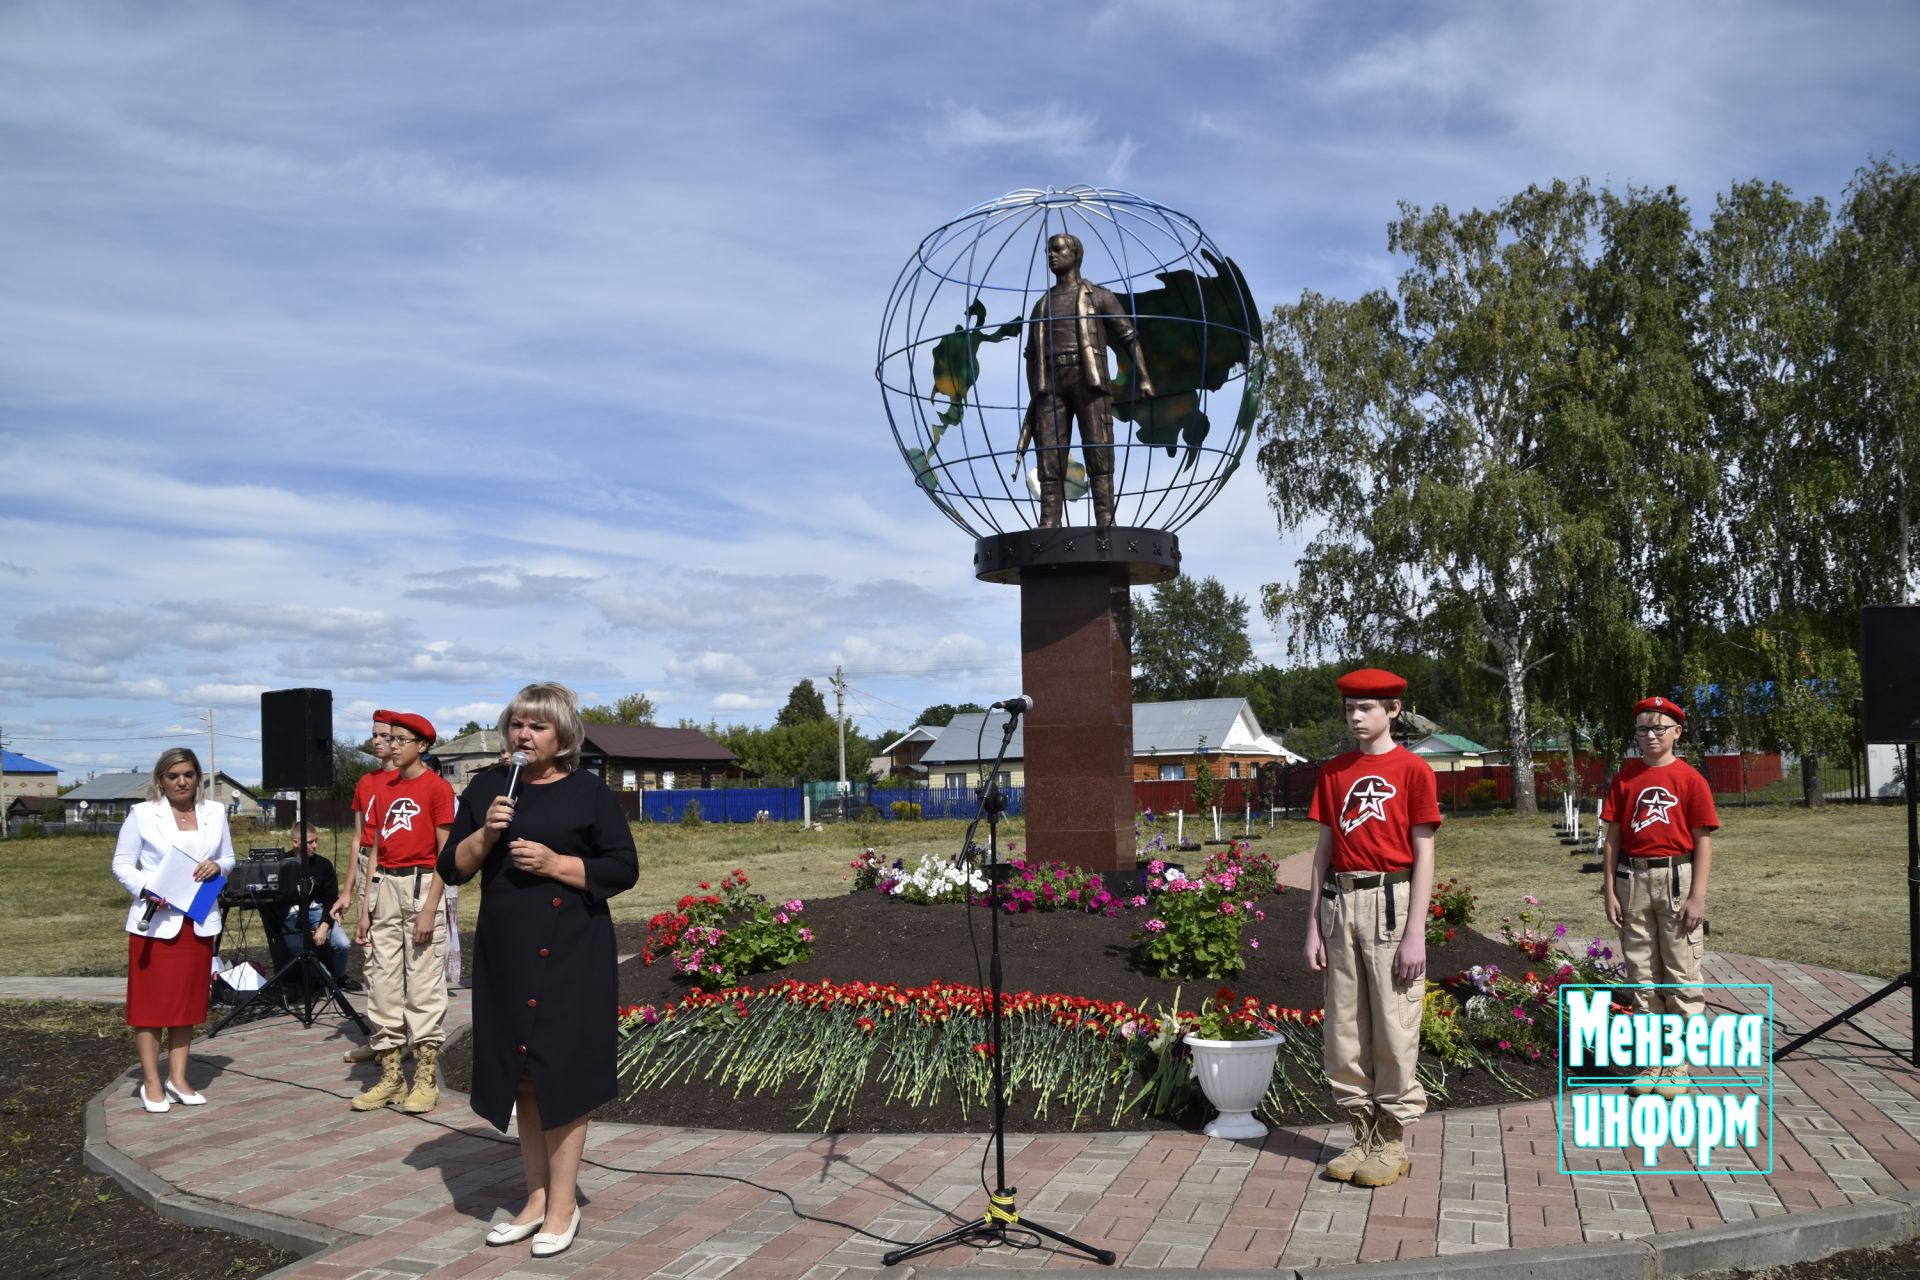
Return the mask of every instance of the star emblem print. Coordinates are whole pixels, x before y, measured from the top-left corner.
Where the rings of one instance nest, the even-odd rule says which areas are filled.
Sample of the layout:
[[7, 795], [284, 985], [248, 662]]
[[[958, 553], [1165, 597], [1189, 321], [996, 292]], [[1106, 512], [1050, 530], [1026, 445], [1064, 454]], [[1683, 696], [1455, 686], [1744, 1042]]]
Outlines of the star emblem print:
[[420, 812], [419, 807], [412, 799], [403, 797], [392, 804], [387, 810], [381, 833], [384, 839], [399, 831], [412, 831], [412, 819]]
[[1348, 834], [1367, 821], [1372, 820], [1385, 821], [1384, 803], [1397, 795], [1397, 789], [1383, 778], [1376, 775], [1369, 775], [1359, 779], [1351, 785], [1343, 802], [1340, 824], [1343, 834]]
[[1680, 802], [1674, 794], [1659, 786], [1645, 788], [1639, 795], [1632, 825], [1633, 832], [1638, 832], [1654, 824], [1670, 824], [1669, 812]]

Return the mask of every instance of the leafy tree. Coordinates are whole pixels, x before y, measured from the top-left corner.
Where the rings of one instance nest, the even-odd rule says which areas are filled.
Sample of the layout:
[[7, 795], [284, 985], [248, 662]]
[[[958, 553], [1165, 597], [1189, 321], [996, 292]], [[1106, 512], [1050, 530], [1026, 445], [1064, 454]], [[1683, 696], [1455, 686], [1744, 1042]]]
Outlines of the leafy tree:
[[1216, 792], [1216, 781], [1212, 766], [1206, 755], [1206, 739], [1202, 735], [1198, 741], [1193, 777], [1192, 796], [1196, 815], [1203, 819], [1209, 814], [1214, 804]]
[[1846, 511], [1860, 484], [1854, 444], [1826, 413], [1823, 398], [1835, 334], [1830, 216], [1824, 200], [1800, 201], [1780, 183], [1738, 183], [1719, 200], [1702, 242], [1708, 292], [1702, 320], [1705, 357], [1714, 388], [1714, 445], [1721, 462], [1728, 552], [1719, 566], [1719, 594], [1727, 609], [1721, 636], [1694, 657], [1696, 668], [1727, 687], [1730, 725], [1742, 745], [1788, 751], [1801, 757], [1806, 803], [1822, 803], [1817, 756], [1841, 745], [1820, 697], [1803, 696], [1808, 690], [1847, 680], [1852, 644], [1854, 573], [1842, 563], [1852, 550], [1837, 543], [1833, 513]]
[[1858, 445], [1856, 472], [1861, 483], [1845, 543], [1862, 580], [1853, 590], [1860, 603], [1909, 602], [1916, 582], [1914, 531], [1920, 523], [1920, 170], [1881, 159], [1860, 169], [1847, 190], [1835, 243], [1836, 330], [1830, 411]]
[[470, 719], [450, 736], [455, 738], [482, 731], [483, 728], [476, 719]]
[[1587, 271], [1581, 309], [1573, 318], [1584, 358], [1572, 383], [1587, 412], [1568, 416], [1595, 468], [1583, 487], [1603, 537], [1576, 553], [1573, 572], [1580, 585], [1570, 607], [1550, 614], [1543, 629], [1550, 656], [1534, 689], [1555, 720], [1593, 726], [1615, 747], [1625, 708], [1651, 690], [1677, 690], [1683, 656], [1716, 626], [1712, 567], [1724, 552], [1718, 475], [1711, 448], [1711, 389], [1703, 370], [1698, 329], [1706, 284], [1687, 203], [1673, 190], [1628, 189], [1624, 195], [1600, 195], [1598, 255]]
[[332, 744], [334, 771], [334, 782], [326, 794], [334, 800], [352, 801], [356, 787], [360, 779], [379, 765], [379, 761], [364, 747], [336, 739]]
[[612, 706], [602, 704], [581, 709], [581, 718], [585, 723], [630, 726], [654, 726], [658, 709], [652, 699], [643, 693], [635, 692], [622, 697]]
[[1325, 760], [1354, 749], [1354, 738], [1343, 720], [1326, 718], [1309, 722], [1287, 731], [1282, 740], [1287, 748], [1311, 760]]
[[988, 708], [975, 702], [966, 702], [957, 705], [946, 703], [934, 704], [927, 707], [914, 722], [916, 726], [933, 728], [946, 726], [960, 714], [985, 712]]
[[789, 727], [820, 721], [831, 721], [826, 708], [824, 697], [809, 678], [804, 678], [791, 689], [786, 704], [776, 716], [776, 726]]
[[1348, 655], [1386, 648], [1442, 650], [1466, 655], [1495, 675], [1501, 696], [1520, 812], [1535, 812], [1529, 682], [1550, 657], [1549, 623], [1578, 602], [1582, 573], [1609, 571], [1605, 525], [1585, 505], [1609, 448], [1605, 426], [1575, 394], [1583, 353], [1570, 319], [1584, 303], [1585, 251], [1597, 217], [1596, 201], [1584, 182], [1530, 188], [1489, 211], [1424, 210], [1405, 204], [1388, 234], [1389, 249], [1410, 259], [1393, 298], [1378, 290], [1348, 304], [1307, 292], [1297, 305], [1278, 307], [1267, 330], [1269, 375], [1263, 389], [1261, 467], [1282, 530], [1321, 522], [1292, 583], [1269, 584], [1262, 599], [1267, 615], [1288, 632], [1295, 656], [1331, 648]]
[[1244, 597], [1230, 596], [1218, 579], [1210, 576], [1198, 581], [1182, 576], [1154, 585], [1146, 597], [1133, 600], [1131, 633], [1136, 701], [1157, 701], [1208, 698], [1229, 694], [1233, 681], [1252, 668], [1253, 652], [1247, 633], [1248, 606]]
[[[803, 780], [838, 780], [838, 724], [829, 718], [761, 728], [730, 724], [716, 735], [742, 762], [744, 768], [770, 783], [789, 784]], [[849, 782], [870, 780], [867, 765], [874, 752], [872, 741], [849, 725], [846, 744]]]

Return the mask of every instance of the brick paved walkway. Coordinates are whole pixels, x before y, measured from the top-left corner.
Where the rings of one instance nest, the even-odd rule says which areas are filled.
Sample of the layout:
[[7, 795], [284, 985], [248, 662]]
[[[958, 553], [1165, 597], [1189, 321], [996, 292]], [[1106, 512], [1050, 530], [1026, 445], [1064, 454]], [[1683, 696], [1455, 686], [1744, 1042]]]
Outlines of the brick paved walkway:
[[[106, 1095], [103, 1126], [109, 1146], [190, 1197], [292, 1218], [340, 1234], [340, 1243], [282, 1273], [309, 1280], [414, 1276], [671, 1276], [689, 1280], [856, 1277], [879, 1272], [886, 1244], [854, 1229], [908, 1242], [980, 1212], [980, 1137], [766, 1134], [595, 1124], [582, 1184], [587, 1201], [580, 1241], [562, 1258], [535, 1264], [523, 1248], [485, 1249], [485, 1225], [520, 1194], [519, 1155], [451, 1095], [431, 1117], [350, 1113], [344, 1101], [373, 1071], [339, 1061], [347, 1038], [331, 1020], [306, 1030], [284, 1017], [196, 1043], [193, 1077], [212, 1105], [151, 1116], [140, 1110], [130, 1081]], [[1920, 1186], [1920, 1076], [1895, 1052], [1911, 1038], [1910, 999], [1899, 995], [1782, 1064], [1775, 1081], [1774, 1172], [1764, 1176], [1605, 1175], [1628, 1167], [1620, 1156], [1579, 1156], [1594, 1173], [1559, 1174], [1553, 1103], [1549, 1100], [1436, 1114], [1413, 1130], [1414, 1174], [1376, 1193], [1323, 1180], [1316, 1169], [1333, 1151], [1325, 1125], [1278, 1131], [1256, 1146], [1175, 1133], [1017, 1136], [1009, 1140], [1009, 1168], [1024, 1214], [1118, 1253], [1128, 1267], [1268, 1269], [1627, 1239], [1876, 1199]], [[1870, 980], [1774, 960], [1709, 955], [1709, 981], [1773, 983], [1781, 1041], [1878, 986]], [[1088, 1265], [1049, 1251], [951, 1249], [919, 1261], [931, 1268], [1062, 1268]], [[466, 993], [455, 999], [454, 1022], [465, 1023]]]

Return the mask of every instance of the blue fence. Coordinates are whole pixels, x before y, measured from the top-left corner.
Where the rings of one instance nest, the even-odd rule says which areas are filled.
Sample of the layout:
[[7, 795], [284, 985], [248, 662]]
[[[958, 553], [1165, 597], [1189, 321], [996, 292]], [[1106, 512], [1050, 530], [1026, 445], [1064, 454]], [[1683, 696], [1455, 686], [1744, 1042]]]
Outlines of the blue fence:
[[[702, 819], [709, 822], [753, 822], [764, 813], [768, 822], [799, 823], [803, 817], [802, 787], [784, 788], [730, 788], [658, 790], [620, 793], [631, 818], [660, 823], [680, 823], [689, 801], [697, 803]], [[894, 820], [892, 806], [897, 800], [920, 804], [922, 819], [972, 818], [978, 801], [970, 790], [959, 791], [873, 788], [855, 793], [875, 806], [877, 819]], [[1023, 814], [1024, 790], [1020, 788], [1004, 789], [1010, 816]]]

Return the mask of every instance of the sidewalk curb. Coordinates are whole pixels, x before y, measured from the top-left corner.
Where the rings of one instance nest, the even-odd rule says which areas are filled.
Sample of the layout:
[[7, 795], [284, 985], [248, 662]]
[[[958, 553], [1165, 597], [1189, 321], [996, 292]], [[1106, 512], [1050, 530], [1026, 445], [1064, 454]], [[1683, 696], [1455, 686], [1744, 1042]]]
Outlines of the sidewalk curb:
[[209, 1227], [246, 1237], [300, 1255], [297, 1265], [305, 1265], [315, 1254], [358, 1242], [363, 1237], [292, 1217], [200, 1197], [182, 1191], [111, 1145], [106, 1136], [105, 1101], [125, 1091], [125, 1077], [109, 1083], [87, 1103], [84, 1114], [83, 1160], [88, 1169], [114, 1179], [134, 1199], [168, 1221], [195, 1227]]
[[[1627, 1240], [1534, 1248], [1479, 1251], [1425, 1258], [1304, 1268], [1280, 1267], [1256, 1273], [1276, 1280], [1396, 1280], [1435, 1276], [1447, 1280], [1677, 1280], [1708, 1273], [1810, 1262], [1845, 1250], [1892, 1246], [1915, 1238], [1920, 1191], [1906, 1191], [1880, 1200], [1766, 1217], [1748, 1222], [1662, 1233]], [[1153, 1280], [1245, 1280], [1256, 1272], [1242, 1269], [1205, 1268], [1197, 1269], [1152, 1269]], [[910, 1280], [978, 1280], [979, 1270], [960, 1268], [913, 1268]], [[994, 1268], [993, 1275], [1009, 1280], [1058, 1276], [1058, 1269]]]

